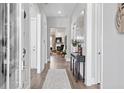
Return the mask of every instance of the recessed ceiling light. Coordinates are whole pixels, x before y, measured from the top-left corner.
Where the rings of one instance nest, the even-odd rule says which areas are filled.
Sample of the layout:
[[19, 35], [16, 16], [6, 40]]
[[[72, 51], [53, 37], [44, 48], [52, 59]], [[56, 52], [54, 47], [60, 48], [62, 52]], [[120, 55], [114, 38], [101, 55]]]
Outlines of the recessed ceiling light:
[[63, 13], [59, 10], [58, 13], [59, 14]]
[[83, 11], [82, 9], [81, 14], [84, 14], [84, 10]]

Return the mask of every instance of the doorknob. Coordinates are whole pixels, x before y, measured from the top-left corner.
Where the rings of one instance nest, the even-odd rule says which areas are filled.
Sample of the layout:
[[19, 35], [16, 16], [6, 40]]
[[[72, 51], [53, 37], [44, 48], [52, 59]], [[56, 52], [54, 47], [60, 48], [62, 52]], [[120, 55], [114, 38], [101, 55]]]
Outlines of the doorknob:
[[23, 49], [23, 58], [24, 58], [26, 53], [26, 49], [24, 47]]
[[34, 52], [36, 48], [34, 47], [36, 46], [33, 46], [33, 50]]

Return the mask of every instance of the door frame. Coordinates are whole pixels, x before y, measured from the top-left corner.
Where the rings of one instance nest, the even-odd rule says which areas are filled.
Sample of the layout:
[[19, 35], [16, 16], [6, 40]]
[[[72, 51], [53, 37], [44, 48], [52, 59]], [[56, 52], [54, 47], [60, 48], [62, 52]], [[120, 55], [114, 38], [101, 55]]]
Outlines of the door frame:
[[[22, 22], [23, 18], [22, 20], [23, 17], [22, 12], [23, 14], [23, 8], [25, 8], [25, 5], [24, 5], [20, 3], [17, 5], [18, 7], [17, 11], [18, 9], [18, 28], [19, 34], [18, 32], [19, 40], [19, 87], [17, 88], [22, 89], [23, 88], [22, 77], [23, 65], [23, 61], [22, 63], [23, 59], [23, 48], [22, 50], [23, 46], [22, 47], [23, 43], [22, 45], [23, 40], [22, 42], [23, 31], [22, 30], [24, 29], [22, 25], [23, 20]], [[29, 62], [27, 70], [29, 72], [27, 77], [30, 77], [30, 57], [31, 59], [30, 53], [31, 55], [30, 50], [30, 41], [29, 44], [29, 52], [28, 50], [29, 54], [28, 57], [29, 55]], [[30, 88], [30, 78], [28, 78], [28, 85], [24, 88]], [[29, 31], [29, 35], [30, 37], [30, 33]], [[28, 18], [29, 22], [30, 22], [30, 19], [29, 20]], [[30, 17], [30, 16], [29, 14], [29, 19]], [[30, 27], [29, 30], [30, 32]]]
[[[101, 13], [102, 18], [101, 16], [102, 19], [100, 20], [97, 19], [96, 14], [98, 17], [99, 9], [96, 9], [99, 7], [95, 7], [94, 8], [94, 4], [87, 4], [87, 13], [85, 17], [86, 19], [86, 32], [87, 30], [86, 35], [86, 61], [85, 68], [86, 66], [85, 71], [85, 81], [86, 79], [85, 84], [88, 86], [92, 86], [90, 85], [97, 84], [98, 82], [98, 59], [97, 61], [98, 57], [98, 37], [96, 37], [94, 41], [92, 39], [93, 35], [92, 37], [93, 31], [95, 31], [96, 35], [102, 35], [101, 36], [101, 44], [100, 42], [101, 49], [100, 51], [101, 55], [100, 55], [101, 57], [99, 67], [100, 65], [100, 88], [102, 88], [103, 78], [102, 80], [103, 76], [103, 9], [102, 6], [103, 8], [102, 4], [96, 4], [95, 6], [99, 6], [100, 9], [102, 14]], [[93, 9], [95, 9], [95, 16], [96, 20], [95, 23], [98, 23], [98, 21], [102, 24], [100, 25], [101, 27], [102, 28], [98, 29], [98, 24], [94, 25], [93, 24], [93, 16], [92, 18], [94, 11]], [[92, 77], [92, 63], [96, 65], [94, 65], [95, 67], [94, 72], [95, 74], [94, 75], [96, 76]], [[92, 42], [93, 42], [95, 41], [95, 53], [92, 48], [93, 47]], [[95, 54], [95, 63], [93, 59], [93, 56], [94, 58], [93, 53]], [[102, 32], [99, 34], [98, 32], [99, 29]], [[95, 29], [93, 29], [93, 26], [95, 26]]]
[[[37, 17], [30, 17], [30, 24], [32, 24], [32, 21], [35, 20], [36, 22], [35, 26], [36, 24], [36, 39], [35, 37], [36, 41], [36, 67], [37, 73], [41, 73], [42, 69], [41, 71], [42, 67], [41, 69], [41, 53], [42, 55], [41, 50], [41, 15], [39, 13], [35, 16]], [[31, 31], [30, 35], [31, 33], [30, 38], [30, 39], [34, 38], [32, 36], [32, 31]], [[32, 44], [30, 40], [30, 47], [33, 47], [32, 46]], [[31, 48], [30, 52], [31, 51], [32, 53], [32, 48]], [[31, 28], [31, 27], [30, 26], [30, 28]], [[31, 56], [31, 58], [32, 58], [32, 57]], [[32, 59], [31, 60], [32, 62]], [[31, 63], [31, 65], [32, 65], [32, 64]]]
[[21, 74], [22, 70], [22, 67], [23, 69], [22, 64], [22, 5], [21, 2], [18, 6], [19, 13], [18, 11], [19, 15], [19, 30], [18, 28], [19, 32], [19, 89], [23, 88], [22, 87], [22, 72]]
[[37, 48], [36, 56], [37, 54], [36, 60], [37, 58], [37, 73], [41, 73], [41, 68], [42, 70], [41, 65], [41, 15], [39, 14], [37, 14], [36, 21], [36, 31], [37, 29], [36, 33], [37, 39], [36, 37], [37, 44], [36, 42], [37, 46], [36, 50]]
[[[32, 46], [33, 48], [32, 42], [32, 38], [33, 38], [37, 41], [37, 19], [36, 17], [30, 17], [30, 31], [31, 29], [30, 38], [30, 51], [32, 52]], [[32, 27], [33, 26], [31, 26], [33, 22], [34, 20], [35, 22], [35, 24], [34, 24], [36, 27], [36, 38], [32, 37], [32, 29], [31, 31]], [[35, 62], [36, 66], [33, 67], [33, 68], [37, 69], [37, 43], [36, 41], [35, 45], [36, 44], [35, 48], [36, 54], [36, 64]], [[32, 70], [32, 53], [31, 54], [31, 68]]]
[[96, 50], [96, 55], [95, 58], [96, 56], [95, 68], [96, 66], [95, 71], [96, 74], [95, 75], [95, 80], [96, 84], [100, 84], [100, 88], [103, 88], [103, 4], [95, 4], [95, 11], [96, 15], [95, 13], [96, 23], [98, 25], [95, 25], [96, 35], [95, 41], [96, 43], [96, 48], [95, 46]]
[[103, 3], [99, 5], [101, 5], [100, 8], [101, 6], [101, 11], [102, 15], [101, 13], [102, 18], [101, 25], [101, 65], [100, 63], [101, 68], [100, 81], [101, 81], [100, 84], [100, 88], [103, 89]]
[[7, 77], [6, 81], [7, 79], [6, 84], [6, 88], [9, 89], [9, 71], [10, 57], [10, 5], [11, 4], [7, 3], [7, 74], [6, 79]]

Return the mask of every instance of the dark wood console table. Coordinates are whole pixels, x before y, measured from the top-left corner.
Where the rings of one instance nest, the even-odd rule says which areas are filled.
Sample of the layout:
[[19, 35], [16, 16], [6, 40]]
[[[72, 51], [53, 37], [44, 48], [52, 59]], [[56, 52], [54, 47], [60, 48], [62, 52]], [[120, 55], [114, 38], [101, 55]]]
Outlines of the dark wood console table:
[[[81, 76], [82, 77], [84, 83], [85, 77], [85, 56], [84, 55], [80, 56], [82, 55], [78, 55], [78, 53], [71, 53], [71, 60], [70, 65], [70, 69], [75, 77], [76, 77], [76, 81], [80, 80]], [[83, 62], [83, 72], [82, 70], [83, 74], [83, 78], [80, 73], [80, 63]]]

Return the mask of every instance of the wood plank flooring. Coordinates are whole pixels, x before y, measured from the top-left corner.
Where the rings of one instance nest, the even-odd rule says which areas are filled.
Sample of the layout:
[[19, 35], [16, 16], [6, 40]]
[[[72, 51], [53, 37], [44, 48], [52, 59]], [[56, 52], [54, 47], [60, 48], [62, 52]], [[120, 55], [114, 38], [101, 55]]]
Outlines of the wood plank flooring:
[[41, 74], [37, 74], [35, 69], [32, 69], [31, 72], [31, 89], [42, 89], [43, 84], [45, 80], [46, 74], [47, 76], [48, 69], [52, 68], [51, 69], [57, 68], [55, 69], [66, 69], [67, 74], [69, 78], [69, 79], [72, 89], [99, 89], [99, 85], [95, 85], [88, 87], [85, 86], [82, 81], [80, 81], [76, 82], [76, 80], [74, 76], [73, 77], [71, 70], [70, 72], [69, 62], [66, 62], [64, 58], [59, 55], [53, 54], [52, 53], [51, 58], [49, 63], [45, 65], [45, 68]]

